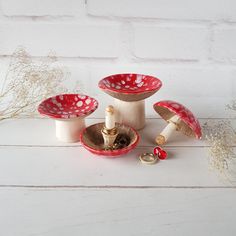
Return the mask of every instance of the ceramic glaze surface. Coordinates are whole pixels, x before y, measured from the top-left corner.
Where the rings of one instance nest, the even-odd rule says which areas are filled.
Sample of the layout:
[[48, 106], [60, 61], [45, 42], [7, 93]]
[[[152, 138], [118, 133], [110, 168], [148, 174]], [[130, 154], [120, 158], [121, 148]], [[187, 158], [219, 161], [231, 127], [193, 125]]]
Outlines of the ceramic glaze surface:
[[86, 116], [90, 114], [96, 110], [98, 106], [98, 104], [97, 100], [93, 98], [86, 95], [74, 94], [61, 94], [63, 95], [59, 95], [52, 97], [51, 97], [45, 100], [39, 105], [38, 109], [39, 113], [50, 117], [56, 119], [69, 119], [81, 117], [81, 118]]
[[100, 88], [122, 93], [141, 93], [149, 91], [158, 90], [159, 90], [162, 85], [161, 81], [158, 79], [154, 77], [146, 75], [136, 74], [119, 74], [115, 75], [112, 75], [108, 77], [105, 78], [99, 82], [99, 86]]
[[116, 126], [118, 130], [118, 136], [124, 134], [130, 137], [130, 141], [128, 145], [128, 146], [121, 148], [122, 149], [106, 150], [104, 148], [104, 141], [102, 136], [101, 131], [104, 126], [104, 123], [99, 123], [90, 126], [86, 128], [81, 132], [80, 137], [81, 144], [89, 151], [94, 154], [102, 156], [113, 157], [123, 155], [129, 152], [134, 149], [137, 145], [139, 141], [139, 134], [133, 128], [123, 124], [116, 123]]
[[158, 147], [155, 147], [153, 151], [154, 155], [157, 155], [160, 160], [165, 160], [166, 159], [168, 155], [166, 151], [160, 147], [156, 146]]
[[[201, 128], [200, 124], [198, 120], [189, 109], [188, 109], [184, 106], [174, 101], [166, 100], [165, 101], [161, 101], [154, 104], [153, 106], [154, 108], [159, 114], [161, 116], [166, 120], [166, 117], [169, 116], [169, 115], [166, 116], [165, 111], [167, 110], [172, 113], [178, 115], [185, 124], [190, 127], [194, 134], [196, 138], [200, 139], [202, 135]], [[161, 109], [164, 108], [165, 108], [165, 110]]]

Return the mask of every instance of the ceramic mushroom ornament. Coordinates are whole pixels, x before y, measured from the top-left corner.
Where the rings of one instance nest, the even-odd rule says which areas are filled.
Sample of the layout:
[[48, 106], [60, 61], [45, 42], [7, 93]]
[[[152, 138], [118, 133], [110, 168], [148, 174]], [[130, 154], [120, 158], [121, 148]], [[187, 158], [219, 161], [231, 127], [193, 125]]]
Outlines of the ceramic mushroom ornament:
[[106, 149], [112, 149], [114, 142], [118, 134], [118, 130], [117, 130], [115, 122], [114, 107], [110, 105], [110, 106], [107, 107], [105, 113], [105, 124], [101, 131], [101, 132], [103, 136], [104, 141], [104, 145]]
[[153, 106], [155, 110], [162, 118], [168, 122], [168, 124], [161, 133], [157, 136], [156, 141], [157, 145], [162, 145], [166, 143], [169, 138], [174, 130], [176, 130], [180, 131], [186, 135], [189, 136], [195, 137], [198, 139], [200, 139], [202, 135], [201, 131], [201, 127], [198, 120], [194, 117], [193, 113], [184, 106], [176, 102], [168, 100], [164, 101], [161, 101], [154, 104]]
[[116, 122], [123, 123], [127, 124], [136, 129], [139, 130], [143, 128], [145, 124], [145, 104], [144, 100], [152, 95], [158, 91], [162, 87], [162, 82], [158, 79], [152, 76], [145, 75], [139, 74], [117, 74], [106, 77], [99, 82], [99, 88], [108, 94], [115, 98], [114, 105], [115, 110]]
[[83, 146], [89, 151], [97, 155], [107, 156], [113, 157], [122, 155], [126, 154], [134, 149], [137, 145], [139, 141], [139, 135], [136, 130], [131, 127], [128, 126], [123, 124], [116, 123], [116, 127], [119, 131], [119, 133], [115, 141], [114, 145], [115, 146], [111, 149], [104, 148], [104, 138], [101, 131], [106, 123], [98, 123], [85, 128], [81, 133], [80, 135], [80, 139]]
[[84, 118], [92, 113], [96, 110], [98, 106], [98, 102], [93, 98], [86, 95], [74, 94], [64, 94], [51, 97], [45, 100], [39, 105], [38, 109], [39, 113], [43, 115], [51, 118], [55, 120], [56, 128], [56, 137], [60, 140], [66, 142], [75, 142], [79, 141], [80, 135], [81, 130], [85, 128], [85, 123]]

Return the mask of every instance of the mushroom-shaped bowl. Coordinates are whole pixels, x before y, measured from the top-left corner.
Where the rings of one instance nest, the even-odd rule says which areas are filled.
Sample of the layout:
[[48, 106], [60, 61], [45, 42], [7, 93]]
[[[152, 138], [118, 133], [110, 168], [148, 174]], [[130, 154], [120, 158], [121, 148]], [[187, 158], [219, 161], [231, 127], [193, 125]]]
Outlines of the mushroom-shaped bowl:
[[81, 130], [85, 128], [85, 123], [84, 118], [92, 113], [96, 110], [98, 106], [98, 102], [93, 98], [86, 95], [74, 94], [61, 94], [47, 99], [42, 102], [38, 107], [39, 113], [55, 120], [56, 128], [56, 137], [60, 140], [66, 142], [75, 142], [79, 141], [80, 134]]
[[115, 98], [114, 106], [116, 111], [116, 121], [120, 123], [125, 123], [133, 127], [138, 130], [143, 128], [145, 124], [145, 105], [144, 100], [152, 95], [158, 91], [161, 87], [162, 83], [159, 79], [152, 76], [139, 74], [117, 74], [106, 77], [99, 82], [98, 86], [106, 93], [110, 95]]
[[165, 120], [169, 123], [167, 127], [162, 131], [160, 135], [157, 136], [156, 140], [157, 144], [162, 145], [167, 141], [173, 131], [176, 130], [180, 131], [186, 135], [189, 136], [195, 137], [198, 139], [200, 139], [202, 135], [201, 128], [199, 121], [195, 117], [191, 111], [184, 106], [174, 101], [166, 100], [165, 101], [161, 101], [154, 104], [153, 106], [156, 112]]
[[86, 128], [82, 131], [80, 136], [80, 140], [83, 146], [89, 151], [97, 155], [108, 156], [118, 156], [123, 155], [129, 152], [134, 149], [137, 145], [139, 141], [139, 136], [137, 132], [132, 128], [129, 126], [122, 124], [116, 123], [116, 129], [117, 127], [119, 133], [115, 141], [115, 144], [119, 144], [119, 140], [122, 142], [122, 140], [125, 140], [122, 144], [122, 147], [116, 149], [110, 150], [106, 150], [104, 147], [104, 140], [101, 131], [104, 127], [104, 123], [99, 123], [90, 126]]

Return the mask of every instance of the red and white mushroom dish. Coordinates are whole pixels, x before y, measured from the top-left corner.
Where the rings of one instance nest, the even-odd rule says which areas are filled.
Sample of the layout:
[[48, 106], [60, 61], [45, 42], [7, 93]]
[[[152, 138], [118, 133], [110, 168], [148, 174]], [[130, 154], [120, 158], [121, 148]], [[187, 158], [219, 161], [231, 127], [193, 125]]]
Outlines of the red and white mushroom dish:
[[132, 150], [136, 147], [139, 141], [139, 135], [136, 130], [131, 127], [128, 126], [123, 124], [116, 123], [116, 126], [119, 131], [119, 133], [115, 141], [115, 145], [114, 148], [110, 149], [106, 149], [106, 145], [105, 147], [104, 142], [103, 136], [101, 131], [106, 123], [98, 123], [90, 126], [86, 128], [81, 132], [80, 137], [81, 144], [89, 151], [97, 155], [100, 155], [110, 157], [108, 156], [113, 157], [122, 155], [126, 154]]
[[127, 73], [129, 74], [119, 74], [113, 75], [106, 77], [99, 82], [98, 86], [106, 93], [115, 98], [114, 103], [114, 107], [116, 111], [116, 122], [123, 123], [127, 124], [136, 129], [139, 130], [143, 128], [145, 124], [145, 105], [144, 100], [152, 95], [158, 91], [161, 87], [162, 83], [159, 79], [152, 76], [139, 74]]
[[174, 130], [180, 131], [186, 135], [189, 136], [195, 137], [198, 139], [200, 139], [202, 135], [201, 128], [199, 121], [195, 117], [191, 111], [184, 106], [176, 102], [168, 100], [164, 100], [166, 101], [161, 101], [154, 104], [153, 106], [155, 110], [162, 118], [168, 122], [168, 124], [162, 132], [158, 135], [156, 139], [156, 143], [159, 145], [164, 145], [167, 141], [171, 135]]
[[86, 95], [74, 94], [61, 94], [47, 99], [42, 102], [38, 107], [39, 113], [50, 118], [54, 119], [56, 124], [56, 137], [60, 140], [66, 142], [75, 142], [79, 141], [80, 134], [81, 130], [85, 128], [84, 118], [92, 113], [97, 109], [98, 105], [97, 100], [93, 98]]

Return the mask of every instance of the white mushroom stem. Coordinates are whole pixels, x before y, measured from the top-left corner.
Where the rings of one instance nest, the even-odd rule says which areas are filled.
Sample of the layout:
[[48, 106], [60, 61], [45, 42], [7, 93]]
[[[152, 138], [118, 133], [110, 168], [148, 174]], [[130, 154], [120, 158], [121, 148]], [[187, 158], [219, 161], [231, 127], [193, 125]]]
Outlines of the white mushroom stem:
[[81, 131], [85, 128], [85, 123], [84, 118], [76, 118], [78, 119], [64, 120], [57, 120], [55, 121], [56, 127], [56, 136], [60, 141], [67, 142], [78, 142], [80, 139], [80, 135]]
[[163, 131], [158, 135], [156, 139], [156, 143], [159, 145], [161, 145], [165, 144], [170, 137], [172, 135], [173, 131], [177, 130], [177, 127], [181, 120], [179, 116], [177, 115], [174, 116], [170, 119], [168, 121], [169, 124], [165, 127]]
[[126, 124], [136, 129], [137, 130], [144, 128], [145, 124], [145, 102], [144, 100], [138, 101], [128, 102], [115, 99], [114, 103], [116, 122], [117, 122]]
[[115, 120], [114, 107], [110, 105], [110, 106], [107, 107], [105, 113], [105, 127], [110, 130], [111, 129], [115, 128]]
[[110, 148], [112, 149], [113, 144], [118, 134], [118, 131], [116, 127], [115, 126], [115, 120], [114, 107], [110, 105], [110, 106], [107, 107], [105, 111], [105, 125], [101, 131], [102, 135], [103, 135], [104, 143], [104, 147], [110, 149]]
[[108, 130], [105, 126], [101, 131], [104, 141], [104, 147], [108, 149], [112, 149], [113, 145], [118, 134], [118, 130], [115, 128], [114, 128], [110, 130]]

